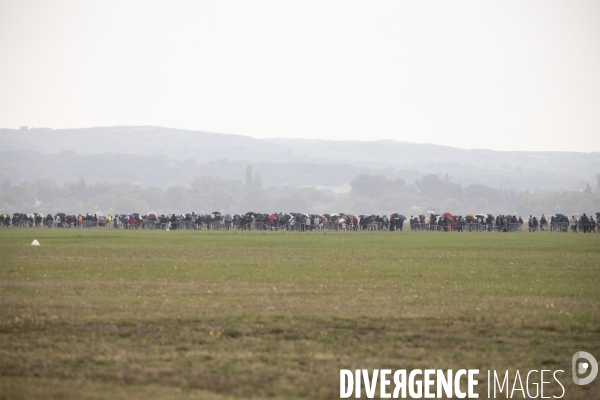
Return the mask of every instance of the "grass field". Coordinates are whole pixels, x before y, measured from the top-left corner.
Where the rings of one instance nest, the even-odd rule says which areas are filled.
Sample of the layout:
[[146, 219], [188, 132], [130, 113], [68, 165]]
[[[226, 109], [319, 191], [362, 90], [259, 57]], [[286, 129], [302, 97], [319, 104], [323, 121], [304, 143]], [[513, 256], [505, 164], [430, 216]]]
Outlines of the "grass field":
[[[542, 233], [528, 234], [407, 232], [397, 233], [307, 233], [77, 230], [0, 229], [0, 398], [146, 399], [151, 398], [220, 399], [254, 397], [329, 399], [339, 398], [339, 370], [361, 368], [420, 369], [480, 368], [480, 391], [485, 399], [487, 370], [564, 369], [562, 381], [569, 399], [600, 399], [600, 377], [588, 386], [576, 386], [571, 379], [571, 356], [582, 349], [600, 357], [600, 235]], [[41, 247], [29, 246], [33, 239], [39, 239]]]

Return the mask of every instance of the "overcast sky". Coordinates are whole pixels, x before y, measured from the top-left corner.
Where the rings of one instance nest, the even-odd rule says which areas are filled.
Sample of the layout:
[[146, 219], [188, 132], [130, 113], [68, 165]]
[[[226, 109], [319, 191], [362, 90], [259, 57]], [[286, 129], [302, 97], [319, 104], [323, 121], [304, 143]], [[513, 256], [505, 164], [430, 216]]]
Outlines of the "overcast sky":
[[247, 135], [255, 137], [319, 138], [337, 140], [366, 140], [385, 139], [499, 150], [553, 150], [600, 151], [600, 1], [373, 1], [210, 1], [0, 1], [0, 127], [16, 128], [20, 126], [61, 128], [120, 125], [152, 125]]

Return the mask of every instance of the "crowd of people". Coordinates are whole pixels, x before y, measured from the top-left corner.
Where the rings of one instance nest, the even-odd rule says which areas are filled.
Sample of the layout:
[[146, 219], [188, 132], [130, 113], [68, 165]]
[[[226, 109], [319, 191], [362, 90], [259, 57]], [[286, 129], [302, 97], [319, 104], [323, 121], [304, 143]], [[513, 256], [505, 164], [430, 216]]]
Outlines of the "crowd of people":
[[522, 230], [523, 221], [521, 217], [502, 215], [494, 216], [491, 214], [478, 214], [472, 213], [465, 216], [460, 215], [456, 216], [448, 212], [440, 215], [433, 213], [428, 216], [421, 214], [417, 216], [411, 216], [410, 222], [412, 230], [460, 231], [501, 231], [506, 232], [511, 231]]
[[[472, 213], [464, 217], [461, 215], [455, 216], [450, 213], [445, 213], [441, 215], [432, 213], [428, 216], [421, 214], [417, 216], [413, 216], [409, 219], [411, 230], [463, 231], [498, 231], [503, 232], [518, 231], [522, 231], [524, 222], [521, 216], [512, 215], [506, 215], [478, 214]], [[563, 214], [552, 215], [548, 217], [544, 214], [538, 219], [536, 216], [530, 215], [527, 223], [528, 232], [547, 231], [567, 232], [569, 225], [573, 232], [596, 232], [597, 221], [591, 216], [572, 214], [571, 219]], [[600, 218], [600, 213], [597, 213], [597, 218]]]
[[597, 217], [595, 221], [591, 215], [589, 217], [584, 213], [580, 218], [572, 217], [569, 223], [572, 231], [576, 233], [579, 231], [585, 233], [596, 233], [597, 221], [600, 217], [600, 213], [596, 213]]
[[[355, 215], [343, 213], [333, 214], [281, 213], [268, 214], [251, 212], [232, 215], [227, 213], [215, 212], [208, 214], [194, 214], [196, 213], [161, 215], [154, 212], [109, 215], [105, 216], [100, 212], [76, 215], [61, 213], [44, 215], [39, 213], [28, 214], [18, 213], [0, 215], [0, 226], [7, 227], [89, 228], [94, 227], [107, 227], [127, 229], [161, 229], [166, 230], [189, 229], [197, 230], [206, 229], [231, 230], [295, 230], [302, 231], [325, 230], [360, 231], [376, 230], [393, 231], [402, 231], [407, 219], [411, 230], [443, 231], [448, 232], [476, 231], [501, 232], [523, 231], [524, 220], [519, 216], [483, 214], [453, 215], [447, 212], [440, 215], [436, 213], [413, 215], [408, 219], [403, 214], [395, 213], [388, 215]], [[545, 231], [553, 231], [566, 232], [570, 226], [571, 232], [596, 233], [597, 221], [600, 217], [600, 211], [595, 220], [592, 216], [572, 214], [570, 218], [562, 214], [547, 216], [543, 214], [540, 218], [530, 215], [527, 221], [528, 232]]]

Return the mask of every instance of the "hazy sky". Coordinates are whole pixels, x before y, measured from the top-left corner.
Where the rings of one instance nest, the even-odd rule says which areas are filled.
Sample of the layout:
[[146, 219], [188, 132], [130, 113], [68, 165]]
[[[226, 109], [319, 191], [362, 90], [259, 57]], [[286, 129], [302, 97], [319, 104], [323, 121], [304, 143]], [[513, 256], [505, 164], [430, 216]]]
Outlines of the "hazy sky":
[[365, 140], [384, 139], [489, 149], [600, 151], [600, 1], [374, 1], [210, 1], [0, 1], [0, 127], [16, 128], [21, 126], [61, 128], [120, 125], [155, 125], [254, 136]]

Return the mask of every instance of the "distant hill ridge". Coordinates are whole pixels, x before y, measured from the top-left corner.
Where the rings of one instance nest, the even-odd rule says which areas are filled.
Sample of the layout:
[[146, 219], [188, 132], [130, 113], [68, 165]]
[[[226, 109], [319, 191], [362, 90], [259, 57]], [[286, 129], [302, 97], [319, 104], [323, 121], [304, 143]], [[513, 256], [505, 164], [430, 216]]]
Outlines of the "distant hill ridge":
[[[149, 126], [118, 126], [53, 130], [46, 128], [18, 129], [0, 129], [0, 152], [24, 150], [48, 154], [56, 154], [69, 149], [79, 155], [112, 153], [142, 156], [163, 156], [176, 160], [193, 160], [200, 163], [219, 160], [244, 161], [253, 164], [313, 163], [350, 165], [375, 172], [381, 168], [383, 176], [402, 175], [402, 171], [410, 170], [422, 173], [449, 174], [451, 180], [460, 183], [484, 183], [490, 186], [539, 189], [582, 189], [587, 182], [595, 187], [596, 175], [600, 170], [600, 153], [496, 151], [481, 149], [469, 150], [430, 144], [420, 144], [388, 140], [372, 141], [334, 141], [314, 139], [287, 139], [283, 138], [257, 139], [245, 136]], [[345, 175], [343, 180], [335, 184], [348, 183]]]

